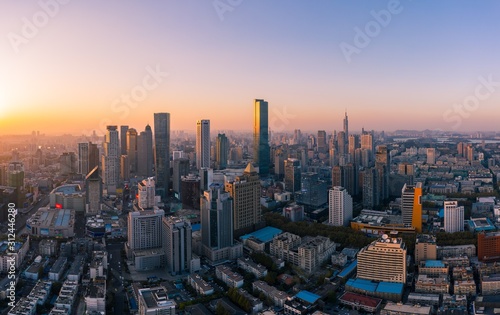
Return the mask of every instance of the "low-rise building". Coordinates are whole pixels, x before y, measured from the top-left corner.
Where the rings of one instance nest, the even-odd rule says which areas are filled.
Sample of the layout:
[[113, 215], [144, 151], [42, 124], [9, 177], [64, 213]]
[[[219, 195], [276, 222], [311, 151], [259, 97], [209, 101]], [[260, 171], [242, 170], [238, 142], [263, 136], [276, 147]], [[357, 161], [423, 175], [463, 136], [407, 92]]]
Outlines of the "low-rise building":
[[419, 275], [415, 284], [415, 292], [420, 293], [449, 293], [450, 282], [447, 277], [443, 276], [435, 278], [430, 277], [427, 275]]
[[442, 261], [438, 260], [428, 260], [420, 262], [419, 269], [419, 274], [423, 274], [432, 276], [447, 275], [449, 271], [449, 269]]
[[403, 283], [389, 282], [377, 282], [370, 280], [359, 278], [347, 280], [345, 287], [346, 291], [348, 291], [361, 294], [384, 299], [396, 302], [398, 302], [402, 300], [404, 285]]
[[203, 295], [209, 295], [214, 293], [214, 288], [204, 280], [203, 281], [202, 277], [197, 274], [192, 274], [188, 276], [188, 283], [195, 289], [198, 294]]
[[257, 278], [265, 277], [266, 276], [268, 272], [267, 268], [261, 265], [256, 263], [250, 258], [238, 258], [237, 261], [238, 266], [247, 272], [251, 273]]
[[353, 309], [358, 310], [362, 310], [366, 312], [373, 313], [377, 312], [381, 305], [382, 299], [369, 297], [364, 295], [357, 294], [352, 292], [346, 292], [339, 297], [339, 302], [345, 305], [349, 306]]
[[75, 210], [67, 209], [59, 209], [41, 208], [26, 221], [26, 227], [30, 234], [39, 237], [52, 237], [65, 238], [74, 237]]
[[20, 299], [13, 308], [9, 310], [8, 315], [24, 315], [28, 314], [32, 315], [36, 314], [36, 309], [37, 305], [43, 305], [47, 300], [50, 294], [50, 291], [52, 286], [52, 282], [48, 281], [38, 281], [35, 286], [31, 291], [29, 295]]
[[67, 258], [62, 256], [55, 261], [49, 272], [49, 279], [53, 281], [60, 281], [61, 278], [66, 268], [67, 262]]
[[408, 299], [408, 303], [415, 304], [431, 306], [439, 306], [440, 302], [440, 295], [438, 294], [431, 294], [417, 293], [413, 292], [409, 294]]
[[85, 296], [85, 300], [87, 312], [106, 312], [106, 278], [102, 277], [97, 277], [91, 281], [87, 288], [87, 291]]
[[260, 280], [258, 281], [253, 282], [252, 287], [254, 291], [262, 292], [264, 295], [273, 301], [274, 305], [276, 306], [283, 307], [286, 300], [290, 299], [290, 296], [288, 294], [273, 287], [268, 285], [266, 282]]
[[469, 257], [469, 258], [477, 256], [476, 255], [476, 246], [471, 244], [472, 245], [467, 245], [445, 246], [437, 246], [437, 259], [442, 259], [445, 257], [452, 257], [465, 255]]
[[410, 304], [394, 303], [390, 302], [381, 309], [380, 315], [430, 315], [432, 310], [432, 306], [409, 305]]
[[78, 288], [79, 286], [77, 282], [67, 280], [63, 284], [60, 291], [58, 296], [54, 304], [53, 312], [57, 312], [56, 314], [73, 314], [72, 309], [78, 296]]
[[232, 271], [228, 266], [222, 265], [220, 265], [215, 268], [216, 270], [216, 277], [222, 281], [227, 285], [234, 288], [238, 288], [242, 287], [244, 283], [243, 280], [243, 276], [237, 273]]
[[138, 290], [138, 296], [139, 314], [150, 315], [155, 315], [159, 314], [166, 315], [175, 315], [175, 310], [176, 304], [174, 300], [168, 299], [167, 292], [164, 287], [156, 287], [152, 288], [144, 288]]
[[490, 275], [486, 275], [481, 277], [481, 291], [482, 295], [490, 295], [499, 294], [500, 292], [500, 274], [492, 274]]
[[455, 280], [454, 283], [454, 292], [455, 294], [464, 295], [475, 295], [476, 293], [476, 286], [475, 282], [472, 278], [471, 280]]

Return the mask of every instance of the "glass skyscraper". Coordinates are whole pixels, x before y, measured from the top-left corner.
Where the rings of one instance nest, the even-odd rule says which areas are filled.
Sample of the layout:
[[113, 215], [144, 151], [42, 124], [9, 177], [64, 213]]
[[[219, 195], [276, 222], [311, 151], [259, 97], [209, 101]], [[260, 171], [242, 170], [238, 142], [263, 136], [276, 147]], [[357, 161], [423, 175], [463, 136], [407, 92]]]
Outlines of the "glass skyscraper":
[[259, 175], [264, 176], [269, 174], [270, 156], [269, 138], [268, 109], [268, 102], [260, 99], [256, 99], [254, 103], [254, 155], [253, 153], [254, 162], [258, 164], [259, 170]]
[[169, 163], [170, 155], [169, 151], [170, 141], [170, 113], [154, 113], [154, 148], [156, 180], [156, 186], [157, 194], [160, 195], [162, 200], [165, 200], [168, 194], [169, 189], [170, 171], [170, 161]]

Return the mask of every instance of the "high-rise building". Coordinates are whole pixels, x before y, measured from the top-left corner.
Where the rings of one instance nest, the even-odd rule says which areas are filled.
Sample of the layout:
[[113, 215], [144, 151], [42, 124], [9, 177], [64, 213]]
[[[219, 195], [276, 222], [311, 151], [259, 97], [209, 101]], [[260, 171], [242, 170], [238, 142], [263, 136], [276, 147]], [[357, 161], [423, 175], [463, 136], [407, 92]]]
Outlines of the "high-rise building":
[[210, 120], [203, 119], [205, 120], [197, 120], [196, 147], [196, 165], [197, 169], [206, 168], [210, 168]]
[[346, 188], [348, 192], [351, 196], [357, 195], [357, 182], [356, 169], [353, 164], [348, 164], [341, 166], [334, 166], [332, 169], [332, 186], [340, 186]]
[[432, 165], [434, 165], [436, 162], [436, 152], [435, 148], [427, 148], [427, 164]]
[[337, 141], [337, 145], [338, 153], [340, 157], [345, 157], [348, 148], [346, 136], [344, 131], [340, 131], [339, 133], [338, 131]]
[[138, 184], [138, 207], [142, 209], [153, 209], [157, 205], [155, 195], [155, 183], [154, 179], [150, 177], [150, 178], [145, 179]]
[[103, 180], [104, 186], [108, 193], [115, 193], [118, 186], [119, 186], [120, 172], [120, 149], [119, 136], [117, 126], [107, 126], [107, 131], [103, 145], [102, 168]]
[[261, 99], [255, 99], [254, 104], [254, 139], [253, 156], [254, 162], [258, 164], [260, 176], [267, 176], [269, 173], [270, 156], [269, 137], [268, 110], [268, 102]]
[[190, 222], [186, 220], [174, 217], [163, 217], [164, 245], [164, 251], [166, 255], [166, 259], [167, 271], [172, 274], [178, 274], [184, 272], [188, 272], [191, 270], [192, 250], [192, 230]]
[[199, 210], [200, 204], [200, 197], [201, 193], [200, 186], [200, 177], [193, 174], [189, 174], [186, 176], [181, 177], [180, 197], [183, 207], [190, 209], [195, 209]]
[[89, 145], [89, 149], [88, 168], [89, 172], [97, 166], [99, 166], [100, 160], [100, 153], [97, 144], [90, 142]]
[[260, 185], [259, 175], [254, 168], [250, 162], [242, 175], [237, 177], [233, 180], [225, 183], [225, 189], [233, 199], [233, 210], [234, 230], [236, 231], [241, 229], [250, 228], [256, 224], [261, 222], [260, 191], [261, 186]]
[[325, 130], [320, 130], [318, 131], [317, 140], [317, 151], [320, 153], [326, 153], [328, 149], [327, 145], [326, 132]]
[[352, 198], [349, 194], [345, 188], [336, 186], [329, 190], [329, 224], [336, 226], [347, 226], [352, 218], [353, 214], [353, 203]]
[[285, 191], [291, 192], [293, 193], [300, 190], [301, 186], [301, 164], [299, 159], [293, 158], [289, 158], [284, 161], [284, 165], [285, 179], [284, 177], [285, 185]]
[[202, 192], [209, 189], [210, 186], [213, 182], [213, 169], [211, 168], [202, 168], [199, 170], [200, 180], [200, 191]]
[[139, 312], [138, 315], [175, 315], [175, 309], [176, 305], [175, 301], [168, 298], [168, 294], [167, 290], [163, 287], [154, 287], [150, 288], [146, 288], [138, 289], [137, 294]]
[[387, 282], [391, 282], [406, 283], [406, 268], [407, 264], [406, 257], [407, 250], [402, 238], [392, 238], [384, 234], [381, 238], [373, 242], [359, 251], [357, 258], [357, 277], [362, 279]]
[[492, 232], [488, 233], [482, 232], [477, 235], [478, 240], [477, 252], [478, 260], [482, 262], [491, 262], [500, 260], [500, 232]]
[[415, 264], [418, 265], [421, 261], [430, 260], [437, 260], [437, 252], [436, 237], [432, 235], [424, 234], [420, 234], [416, 236], [415, 251]]
[[[367, 156], [368, 160], [369, 163], [373, 161], [374, 147], [374, 142], [373, 131], [371, 132], [363, 131], [361, 135], [361, 148], [363, 153], [363, 151], [367, 152]], [[364, 165], [365, 167], [369, 165]]]
[[216, 165], [217, 169], [221, 170], [226, 168], [227, 166], [227, 162], [229, 158], [229, 143], [228, 138], [224, 135], [226, 134], [218, 134], [216, 141]]
[[459, 142], [457, 145], [457, 150], [458, 156], [462, 157], [466, 156], [464, 154], [465, 144], [463, 142]]
[[345, 135], [345, 139], [347, 140], [349, 139], [348, 124], [348, 118], [347, 111], [345, 111], [345, 116], [343, 122], [343, 130]]
[[180, 198], [181, 188], [181, 180], [183, 176], [187, 176], [189, 174], [190, 166], [189, 159], [185, 158], [177, 158], [179, 159], [174, 159], [173, 164], [173, 169], [172, 188], [174, 192], [174, 194], [177, 193], [177, 198]]
[[136, 174], [138, 170], [138, 155], [137, 146], [138, 134], [135, 128], [129, 128], [126, 134], [126, 145], [128, 160], [129, 158], [130, 171], [132, 174]]
[[156, 179], [156, 189], [162, 200], [165, 201], [169, 191], [170, 171], [170, 113], [154, 113], [154, 138], [155, 143], [154, 148]]
[[229, 247], [233, 245], [233, 199], [231, 198], [229, 193], [225, 192], [223, 187], [218, 184], [212, 184], [208, 190], [204, 191], [204, 195], [201, 199], [201, 220], [202, 244], [206, 247], [212, 249], [220, 249], [225, 247]]
[[126, 125], [122, 125], [121, 127], [120, 125], [120, 154], [123, 155], [127, 155], [127, 132], [129, 128], [130, 127]]
[[403, 222], [406, 226], [413, 226], [418, 234], [422, 231], [422, 204], [421, 200], [422, 194], [422, 182], [417, 182], [415, 186], [405, 184], [402, 190], [401, 203], [401, 207]]
[[159, 268], [165, 265], [164, 238], [162, 223], [162, 218], [164, 218], [164, 210], [155, 209], [153, 210], [144, 210], [129, 212], [128, 217], [128, 239], [126, 245], [127, 257], [135, 262], [135, 268], [140, 271], [150, 270]]
[[459, 207], [457, 201], [444, 201], [444, 231], [451, 233], [455, 232], [464, 231], [464, 207], [462, 206]]
[[367, 209], [372, 209], [380, 204], [378, 189], [378, 171], [374, 168], [368, 168], [362, 171], [362, 179], [363, 177], [362, 184], [363, 182], [362, 189], [362, 194], [363, 206]]
[[138, 154], [137, 163], [137, 175], [144, 177], [153, 177], [153, 139], [151, 127], [148, 124], [145, 128], [145, 130], [140, 133], [137, 139], [137, 150]]
[[99, 214], [101, 209], [102, 195], [102, 180], [99, 175], [98, 166], [95, 166], [88, 174], [85, 179], [85, 183], [86, 193], [85, 197], [86, 199], [86, 214], [91, 215]]
[[123, 181], [129, 181], [130, 179], [130, 162], [128, 156], [129, 155], [121, 155], [120, 160], [120, 179]]
[[85, 176], [89, 173], [89, 142], [85, 142], [81, 143], [78, 143], [78, 174]]
[[352, 163], [356, 163], [356, 148], [357, 150], [360, 146], [359, 141], [359, 137], [356, 135], [351, 134], [350, 136], [349, 134], [348, 147], [348, 153], [350, 156], [350, 160]]
[[301, 173], [301, 187], [299, 191], [295, 191], [295, 200], [298, 204], [303, 205], [307, 207], [316, 209], [326, 204], [328, 201], [327, 185], [325, 181], [320, 180], [318, 173], [312, 172]]

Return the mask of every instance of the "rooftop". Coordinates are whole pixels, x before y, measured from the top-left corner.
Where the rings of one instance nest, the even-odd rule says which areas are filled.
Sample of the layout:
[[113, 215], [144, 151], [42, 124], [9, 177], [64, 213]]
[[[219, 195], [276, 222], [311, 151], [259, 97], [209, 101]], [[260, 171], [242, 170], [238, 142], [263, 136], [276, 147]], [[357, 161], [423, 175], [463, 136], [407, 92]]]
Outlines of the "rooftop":
[[67, 185], [63, 185], [56, 188], [52, 190], [51, 194], [56, 193], [62, 193], [65, 195], [74, 194], [72, 193], [77, 193], [81, 192], [81, 190], [80, 185], [76, 184], [69, 184]]
[[425, 263], [425, 267], [428, 268], [445, 268], [445, 264], [440, 260], [426, 260]]
[[272, 241], [275, 236], [281, 234], [283, 230], [269, 226], [268, 226], [264, 228], [248, 234], [241, 236], [241, 239], [244, 240], [252, 236], [262, 241], [263, 242], [268, 242]]
[[321, 297], [308, 291], [304, 290], [303, 290], [299, 292], [295, 297], [305, 301], [311, 304], [314, 304], [317, 300], [321, 298]]
[[139, 289], [139, 293], [143, 298], [147, 308], [149, 309], [168, 308], [175, 308], [176, 303], [172, 300], [168, 300], [167, 291], [162, 287], [154, 287], [156, 288], [151, 288]]
[[357, 260], [354, 260], [354, 261], [341, 271], [338, 276], [342, 278], [344, 278], [348, 276], [357, 266]]
[[419, 315], [426, 315], [431, 313], [431, 308], [430, 306], [410, 305], [399, 303], [388, 302], [384, 309], [385, 310], [396, 312], [399, 314], [403, 313]]
[[366, 296], [350, 292], [345, 292], [339, 299], [339, 300], [344, 301], [351, 303], [355, 303], [366, 306], [371, 307], [377, 307], [382, 301], [383, 300], [377, 298], [373, 298]]
[[351, 287], [369, 292], [391, 293], [392, 294], [401, 294], [404, 286], [403, 283], [387, 282], [379, 282], [379, 283], [369, 280], [358, 278], [354, 279], [349, 279], [346, 285]]

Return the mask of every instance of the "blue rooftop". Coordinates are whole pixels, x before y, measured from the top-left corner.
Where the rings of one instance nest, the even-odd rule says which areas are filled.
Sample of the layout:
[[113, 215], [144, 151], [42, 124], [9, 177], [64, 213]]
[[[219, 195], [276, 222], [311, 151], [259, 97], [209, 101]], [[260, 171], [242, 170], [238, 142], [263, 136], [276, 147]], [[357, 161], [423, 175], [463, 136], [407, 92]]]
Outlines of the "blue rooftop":
[[444, 263], [440, 260], [426, 260], [425, 263], [425, 267], [428, 268], [443, 268], [445, 267]]
[[65, 195], [76, 193], [81, 191], [81, 189], [79, 185], [77, 184], [66, 184], [68, 185], [63, 185], [58, 187], [54, 189], [51, 193], [56, 193], [60, 192], [64, 194]]
[[192, 224], [191, 227], [193, 232], [198, 231], [202, 230], [201, 229], [201, 224]]
[[296, 297], [305, 301], [311, 304], [314, 304], [319, 298], [320, 300], [320, 296], [305, 290], [301, 291], [296, 295]]
[[244, 240], [249, 238], [252, 237], [252, 236], [265, 243], [270, 241], [276, 236], [282, 233], [282, 230], [272, 227], [269, 226], [264, 228], [248, 234], [241, 236], [241, 239]]
[[354, 288], [362, 290], [369, 292], [375, 292], [377, 288], [377, 283], [373, 282], [369, 280], [357, 278], [358, 279], [349, 279], [346, 284], [348, 286], [354, 287]]
[[344, 278], [350, 275], [353, 270], [357, 267], [357, 260], [354, 260], [354, 261], [341, 271], [338, 276], [342, 278]]
[[403, 290], [403, 283], [385, 282], [380, 282], [377, 287], [376, 292], [384, 293], [401, 294], [402, 294]]

